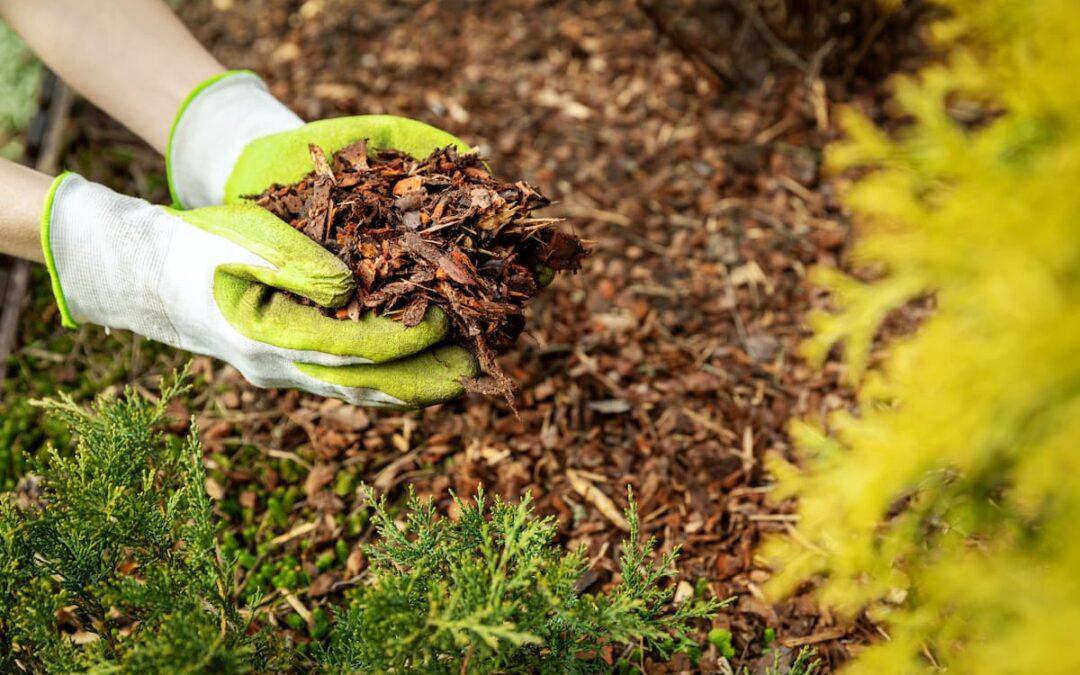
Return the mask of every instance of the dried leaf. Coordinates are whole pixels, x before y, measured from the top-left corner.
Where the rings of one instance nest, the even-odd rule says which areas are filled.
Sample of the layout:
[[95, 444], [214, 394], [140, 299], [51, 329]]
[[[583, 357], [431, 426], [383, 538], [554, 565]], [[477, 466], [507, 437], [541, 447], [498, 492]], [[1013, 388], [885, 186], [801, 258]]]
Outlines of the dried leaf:
[[305, 494], [310, 498], [333, 480], [337, 470], [336, 465], [328, 464], [320, 464], [313, 467], [309, 472], [305, 480], [304, 487]]

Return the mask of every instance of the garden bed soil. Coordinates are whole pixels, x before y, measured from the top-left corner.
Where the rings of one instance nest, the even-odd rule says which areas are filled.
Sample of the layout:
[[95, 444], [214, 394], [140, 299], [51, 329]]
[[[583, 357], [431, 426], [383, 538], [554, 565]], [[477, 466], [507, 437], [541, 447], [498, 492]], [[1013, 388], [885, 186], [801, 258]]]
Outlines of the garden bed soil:
[[[176, 416], [182, 431], [186, 409], [195, 411], [206, 447], [210, 493], [238, 539], [246, 527], [274, 533], [266, 558], [294, 555], [313, 579], [288, 601], [274, 591], [263, 602], [276, 623], [296, 607], [331, 603], [363, 578], [365, 563], [356, 545], [370, 538], [354, 487], [360, 479], [398, 498], [408, 483], [448, 508], [447, 489], [471, 495], [476, 485], [512, 498], [530, 490], [540, 512], [557, 517], [562, 544], [585, 547], [596, 566], [581, 586], [588, 590], [610, 584], [624, 524], [619, 515], [631, 483], [647, 529], [665, 549], [682, 545], [677, 591], [738, 598], [713, 624], [734, 632], [735, 664], [759, 672], [767, 627], [785, 653], [807, 644], [818, 648], [828, 672], [883, 632], [865, 618], [838, 617], [814, 603], [811, 583], [775, 605], [761, 591], [772, 572], [754, 550], [763, 537], [789, 534], [796, 522], [793, 502], [770, 502], [771, 481], [762, 462], [768, 452], [793, 457], [786, 425], [793, 417], [821, 421], [830, 410], [854, 405], [837, 361], [813, 370], [797, 356], [807, 311], [828, 305], [805, 277], [813, 265], [842, 266], [851, 226], [837, 196], [844, 181], [823, 175], [823, 147], [837, 136], [837, 105], [852, 105], [888, 122], [886, 74], [911, 70], [922, 54], [911, 8], [879, 19], [872, 3], [838, 3], [837, 13], [806, 14], [786, 2], [512, 1], [498, 3], [356, 0], [249, 3], [189, 0], [178, 13], [228, 67], [254, 69], [267, 79], [272, 92], [307, 119], [364, 113], [393, 113], [426, 121], [477, 145], [499, 175], [522, 177], [555, 202], [549, 212], [596, 245], [577, 275], [564, 275], [525, 309], [528, 328], [498, 363], [519, 386], [517, 417], [502, 400], [475, 395], [413, 414], [377, 412], [287, 391], [257, 391], [232, 368], [206, 358], [195, 359], [196, 376], [205, 384]], [[135, 170], [161, 162], [98, 114], [81, 106], [69, 157], [87, 176], [160, 198], [164, 185]], [[268, 495], [284, 486], [300, 491], [283, 527], [267, 509]], [[908, 331], [923, 310], [917, 306], [891, 320], [888, 331]], [[647, 672], [682, 672], [691, 668], [687, 655], [667, 664], [645, 663]], [[130, 149], [121, 172], [101, 149], [119, 144]], [[698, 670], [722, 671], [716, 649], [706, 645]], [[328, 570], [313, 563], [344, 541], [344, 556]], [[156, 381], [157, 372], [145, 371], [140, 387]]]

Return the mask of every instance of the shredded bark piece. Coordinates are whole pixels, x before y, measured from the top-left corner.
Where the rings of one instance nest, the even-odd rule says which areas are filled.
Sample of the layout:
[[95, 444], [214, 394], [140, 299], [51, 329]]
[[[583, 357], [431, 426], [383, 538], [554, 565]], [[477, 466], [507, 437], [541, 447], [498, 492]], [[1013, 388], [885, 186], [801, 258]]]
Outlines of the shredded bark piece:
[[556, 271], [577, 271], [588, 252], [578, 237], [555, 227], [559, 220], [531, 218], [531, 212], [551, 202], [527, 182], [510, 183], [493, 178], [477, 154], [461, 154], [451, 147], [439, 149], [423, 160], [389, 149], [370, 155], [365, 140], [339, 150], [329, 162], [319, 146], [308, 146], [315, 170], [293, 185], [273, 185], [260, 195], [248, 197], [332, 251], [355, 272], [358, 293], [343, 309], [323, 311], [340, 319], [359, 320], [361, 308], [400, 320], [408, 327], [419, 325], [431, 304], [441, 307], [450, 318], [454, 338], [472, 350], [489, 381], [468, 383], [467, 390], [504, 397], [513, 408], [515, 386], [496, 362], [496, 349], [511, 346], [524, 328], [523, 307]]

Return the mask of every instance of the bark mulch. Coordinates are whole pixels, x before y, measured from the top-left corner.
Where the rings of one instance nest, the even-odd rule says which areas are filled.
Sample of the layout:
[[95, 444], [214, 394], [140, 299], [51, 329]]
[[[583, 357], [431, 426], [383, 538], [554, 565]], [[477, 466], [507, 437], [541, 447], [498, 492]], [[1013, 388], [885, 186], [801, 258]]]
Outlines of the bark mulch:
[[[563, 544], [585, 544], [597, 564], [585, 587], [610, 583], [627, 483], [634, 486], [646, 527], [666, 548], [683, 545], [677, 591], [738, 598], [714, 623], [733, 630], [737, 665], [760, 668], [764, 630], [773, 627], [783, 650], [815, 644], [830, 670], [880, 632], [864, 618], [849, 622], [817, 606], [806, 589], [775, 605], [760, 590], [772, 572], [753, 553], [762, 536], [789, 532], [795, 522], [792, 504], [769, 504], [770, 480], [761, 467], [766, 452], [792, 455], [786, 425], [793, 418], [821, 419], [829, 410], [851, 405], [852, 397], [837, 384], [842, 370], [834, 361], [815, 372], [796, 356], [806, 312], [827, 302], [805, 280], [812, 265], [842, 265], [850, 224], [837, 196], [841, 181], [822, 176], [822, 148], [836, 136], [836, 105], [847, 103], [888, 121], [884, 76], [911, 68], [920, 53], [911, 7], [881, 19], [875, 2], [823, 3], [610, 0], [473, 2], [342, 0], [270, 3], [192, 0], [178, 9], [197, 35], [230, 67], [256, 69], [275, 93], [307, 119], [357, 113], [392, 113], [418, 118], [475, 143], [499, 175], [521, 177], [555, 202], [549, 212], [595, 246], [578, 275], [563, 275], [525, 309], [527, 329], [499, 365], [519, 387], [517, 417], [502, 400], [476, 395], [414, 414], [383, 414], [298, 394], [250, 389], [232, 369], [202, 358], [197, 373], [225, 392], [203, 401], [199, 418], [220, 498], [261, 509], [251, 486], [271, 490], [286, 480], [285, 464], [303, 467], [303, 498], [290, 513], [298, 528], [274, 550], [294, 554], [307, 565], [344, 535], [340, 519], [358, 508], [354, 492], [335, 490], [344, 471], [396, 495], [409, 483], [445, 502], [447, 487], [469, 495], [477, 484], [512, 498], [530, 489], [543, 513], [556, 515]], [[321, 576], [297, 598], [311, 607], [325, 602], [363, 574], [363, 557], [351, 554], [346, 568]], [[669, 665], [648, 664], [650, 672], [679, 672], [691, 666], [682, 656]], [[699, 668], [714, 673], [726, 667], [708, 647]], [[258, 449], [255, 463], [229, 462], [244, 448]], [[918, 317], [897, 318], [901, 330]]]
[[496, 362], [495, 349], [512, 347], [525, 326], [524, 305], [560, 271], [577, 271], [588, 252], [578, 237], [554, 227], [559, 219], [532, 218], [532, 211], [551, 202], [525, 182], [511, 183], [493, 178], [476, 153], [461, 154], [451, 147], [436, 149], [426, 158], [415, 158], [388, 148], [370, 156], [365, 138], [336, 152], [331, 163], [317, 145], [309, 148], [315, 170], [293, 185], [273, 185], [251, 199], [336, 254], [354, 272], [358, 289], [346, 306], [326, 314], [356, 321], [367, 311], [402, 321], [406, 327], [418, 326], [432, 305], [440, 307], [450, 319], [451, 337], [472, 349], [489, 380], [465, 380], [467, 390], [501, 396], [513, 410], [514, 384]]

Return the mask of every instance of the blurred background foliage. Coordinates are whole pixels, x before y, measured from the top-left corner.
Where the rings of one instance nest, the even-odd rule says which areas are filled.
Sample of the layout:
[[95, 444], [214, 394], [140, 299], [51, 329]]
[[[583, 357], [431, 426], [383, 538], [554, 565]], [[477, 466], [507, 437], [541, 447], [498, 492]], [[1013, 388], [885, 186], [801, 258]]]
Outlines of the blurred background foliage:
[[4, 92], [0, 99], [0, 157], [11, 159], [20, 159], [23, 152], [23, 145], [20, 134], [36, 110], [36, 99], [42, 75], [41, 65], [18, 36], [14, 33], [6, 23], [0, 22], [0, 91]]
[[[833, 147], [829, 159], [835, 170], [859, 169], [846, 201], [862, 226], [852, 254], [860, 278], [822, 269], [817, 280], [833, 294], [836, 311], [810, 317], [815, 336], [804, 345], [807, 357], [820, 363], [838, 343], [844, 348], [849, 381], [860, 383], [859, 410], [835, 412], [825, 428], [796, 422], [791, 431], [800, 448], [800, 468], [773, 458], [783, 495], [799, 495], [800, 537], [774, 541], [765, 551], [783, 570], [772, 589], [783, 594], [811, 575], [825, 576], [818, 597], [851, 615], [867, 607], [890, 637], [867, 649], [846, 673], [917, 673], [940, 665], [959, 673], [1075, 673], [1080, 656], [1066, 648], [1080, 628], [1080, 493], [1076, 481], [1080, 432], [1080, 244], [1076, 222], [1080, 204], [1080, 71], [1080, 4], [1067, 0], [945, 0], [952, 17], [936, 25], [934, 38], [952, 48], [947, 60], [894, 83], [895, 98], [908, 120], [897, 133], [887, 133], [859, 113], [846, 115], [847, 140]], [[936, 303], [936, 310], [915, 334], [875, 346], [879, 329], [892, 311], [918, 298]]]

